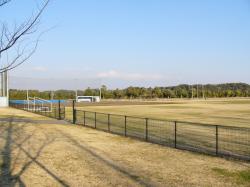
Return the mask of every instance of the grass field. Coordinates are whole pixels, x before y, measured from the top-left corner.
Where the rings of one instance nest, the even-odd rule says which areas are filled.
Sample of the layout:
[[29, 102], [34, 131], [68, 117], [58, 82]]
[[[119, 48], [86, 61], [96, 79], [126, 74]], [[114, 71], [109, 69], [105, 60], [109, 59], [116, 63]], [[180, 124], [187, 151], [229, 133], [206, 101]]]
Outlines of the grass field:
[[[123, 101], [94, 103], [90, 104], [82, 103], [77, 103], [77, 119], [76, 123], [80, 124], [84, 124], [88, 126], [118, 134], [142, 139], [172, 147], [177, 147], [181, 149], [185, 149], [214, 155], [216, 154], [224, 156], [229, 155], [238, 158], [249, 159], [250, 151], [250, 128], [246, 129], [233, 128], [229, 126], [242, 127], [249, 127], [250, 115], [250, 99], [215, 99], [213, 100], [177, 100], [158, 102], [153, 102]], [[145, 119], [127, 117], [125, 122], [124, 115], [153, 118], [148, 120], [148, 130], [146, 130], [146, 123]], [[72, 108], [66, 107], [66, 117], [72, 120]], [[178, 121], [177, 125], [176, 138], [175, 137], [175, 126], [174, 122], [162, 121], [153, 119], [158, 119]], [[108, 120], [108, 115], [101, 113], [121, 114], [121, 116], [117, 115], [110, 115], [110, 120]], [[227, 127], [219, 126], [216, 133], [216, 127], [212, 125], [225, 125]], [[200, 123], [202, 124], [191, 124], [184, 121]], [[92, 111], [83, 113], [81, 110]], [[93, 112], [102, 112], [96, 114]], [[215, 134], [218, 133], [217, 139]], [[213, 124], [208, 126], [206, 124]]]
[[[250, 99], [211, 99], [207, 100], [177, 100], [167, 101], [159, 102], [161, 101], [149, 102], [117, 101], [105, 101], [101, 103], [97, 104], [77, 104], [77, 108], [80, 109], [89, 111], [100, 112], [115, 114], [127, 115], [160, 119], [183, 121], [192, 122], [234, 126], [243, 127], [250, 127]], [[71, 107], [66, 107], [67, 118], [72, 119], [72, 111]]]
[[70, 124], [63, 124], [55, 120], [19, 110], [13, 109], [0, 109], [0, 182], [0, 186], [250, 186], [250, 163], [241, 161], [229, 160], [193, 153], [186, 151], [182, 151], [136, 140]]

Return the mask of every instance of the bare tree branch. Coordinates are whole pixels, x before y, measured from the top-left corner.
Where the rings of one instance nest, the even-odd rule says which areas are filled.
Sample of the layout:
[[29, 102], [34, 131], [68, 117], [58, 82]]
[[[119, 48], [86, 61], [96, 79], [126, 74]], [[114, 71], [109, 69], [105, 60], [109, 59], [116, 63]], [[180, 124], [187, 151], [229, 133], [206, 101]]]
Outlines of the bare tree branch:
[[[30, 40], [33, 34], [37, 32], [38, 28], [38, 24], [40, 23], [40, 18], [42, 14], [47, 6], [50, 0], [46, 0], [43, 5], [39, 10], [38, 8], [38, 13], [33, 17], [24, 22], [19, 25], [15, 25], [13, 31], [11, 31], [6, 23], [2, 23], [0, 26], [0, 73], [9, 70], [11, 70], [22, 64], [30, 58], [35, 52], [37, 48], [39, 39], [41, 35], [40, 35], [36, 41], [31, 42]], [[1, 6], [9, 2], [11, 0], [3, 0], [5, 1], [0, 1]], [[31, 50], [27, 50], [28, 47], [31, 43], [35, 43], [34, 44]], [[2, 62], [5, 55], [6, 58], [5, 63]], [[8, 56], [12, 56], [11, 60], [9, 60]]]
[[12, 0], [0, 0], [0, 6], [2, 6], [6, 4]]

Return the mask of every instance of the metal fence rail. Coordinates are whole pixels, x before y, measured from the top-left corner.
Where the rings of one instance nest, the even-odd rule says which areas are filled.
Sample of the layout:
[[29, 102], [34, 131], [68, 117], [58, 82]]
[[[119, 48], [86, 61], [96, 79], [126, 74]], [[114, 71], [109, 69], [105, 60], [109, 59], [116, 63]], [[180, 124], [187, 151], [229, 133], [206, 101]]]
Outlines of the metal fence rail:
[[60, 106], [60, 104], [57, 106], [53, 106], [51, 107], [47, 106], [43, 106], [39, 104], [34, 105], [31, 109], [28, 105], [29, 104], [20, 104], [10, 103], [9, 106], [15, 108], [23, 110], [34, 113], [42, 115], [47, 117], [54, 118], [60, 120], [65, 118], [65, 108], [64, 106]]
[[[76, 109], [73, 103], [73, 109], [69, 112], [73, 115], [67, 115], [72, 117], [71, 123], [81, 125], [112, 133], [125, 136], [136, 138], [150, 142], [172, 147], [179, 149], [183, 149], [217, 156], [230, 157], [250, 161], [250, 128], [249, 128], [215, 125], [211, 125], [195, 123], [185, 122], [170, 121], [153, 119], [119, 115], [85, 111]], [[59, 104], [52, 108], [51, 112], [40, 109], [38, 104], [33, 110], [28, 110], [28, 111], [51, 117], [58, 119], [64, 119], [66, 114], [65, 107], [63, 107]], [[27, 110], [27, 106], [20, 104], [11, 104], [12, 107]]]
[[250, 128], [234, 127], [229, 126], [211, 125], [200, 124], [184, 122], [176, 122], [152, 119], [118, 115], [93, 112], [80, 110], [76, 110], [76, 119], [75, 123], [116, 134], [132, 137], [155, 143], [186, 150], [219, 156], [232, 157], [250, 161]]

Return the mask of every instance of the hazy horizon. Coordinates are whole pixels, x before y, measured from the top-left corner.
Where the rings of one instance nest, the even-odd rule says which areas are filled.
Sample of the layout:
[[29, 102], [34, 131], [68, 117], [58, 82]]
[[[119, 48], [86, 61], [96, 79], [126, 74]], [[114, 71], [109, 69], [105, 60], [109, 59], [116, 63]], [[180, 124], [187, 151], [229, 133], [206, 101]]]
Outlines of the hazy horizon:
[[[242, 82], [216, 82], [210, 83], [212, 82], [202, 83], [188, 83], [186, 82], [182, 83], [170, 84], [154, 85], [146, 84], [142, 82], [141, 82], [136, 85], [132, 85], [127, 82], [127, 85], [122, 87], [116, 86], [113, 84], [103, 84], [101, 80], [95, 79], [59, 79], [53, 78], [49, 79], [43, 78], [18, 77], [16, 77], [10, 76], [9, 83], [10, 89], [14, 89], [25, 90], [30, 89], [43, 91], [52, 90], [77, 90], [75, 89], [82, 90], [89, 88], [87, 87], [94, 88], [99, 88], [103, 85], [107, 86], [108, 89], [122, 89], [126, 88], [130, 86], [139, 87], [143, 87], [147, 88], [152, 87], [166, 87], [177, 86], [183, 84], [193, 85], [198, 84], [206, 85], [209, 84], [214, 84], [239, 83], [244, 83], [248, 84], [250, 83]], [[116, 83], [119, 85], [120, 81]]]

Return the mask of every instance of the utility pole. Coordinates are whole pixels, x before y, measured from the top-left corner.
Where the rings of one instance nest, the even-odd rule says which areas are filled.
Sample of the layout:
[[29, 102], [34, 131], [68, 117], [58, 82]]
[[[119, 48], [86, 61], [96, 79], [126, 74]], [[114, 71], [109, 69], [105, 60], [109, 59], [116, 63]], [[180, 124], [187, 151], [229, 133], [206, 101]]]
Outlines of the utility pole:
[[2, 73], [0, 73], [0, 82], [1, 80], [0, 85], [0, 96], [3, 96], [3, 84]]
[[100, 87], [99, 92], [100, 101], [102, 98], [102, 87]]
[[4, 93], [4, 75], [3, 74], [5, 73], [1, 73], [1, 79], [0, 77], [1, 81], [1, 96], [5, 97], [3, 96], [5, 96]]
[[26, 95], [27, 99], [28, 111], [29, 109], [29, 90], [27, 88]]
[[8, 71], [5, 72], [5, 77], [6, 81], [5, 79], [6, 83], [6, 91], [7, 103], [9, 106], [9, 80]]
[[203, 84], [202, 87], [203, 99], [205, 99], [204, 86]]
[[193, 85], [191, 86], [192, 92], [192, 100], [194, 98], [193, 95]]
[[50, 94], [51, 100], [54, 100], [54, 93], [55, 92], [51, 91], [51, 96]]
[[76, 88], [75, 95], [76, 95], [75, 98], [77, 101], [78, 93]]
[[4, 97], [5, 98], [5, 102], [4, 106], [8, 106], [9, 102], [9, 94], [8, 79], [8, 72], [7, 70], [1, 73], [0, 74], [0, 97]]
[[198, 87], [198, 83], [197, 85], [197, 98], [199, 98], [199, 94]]

